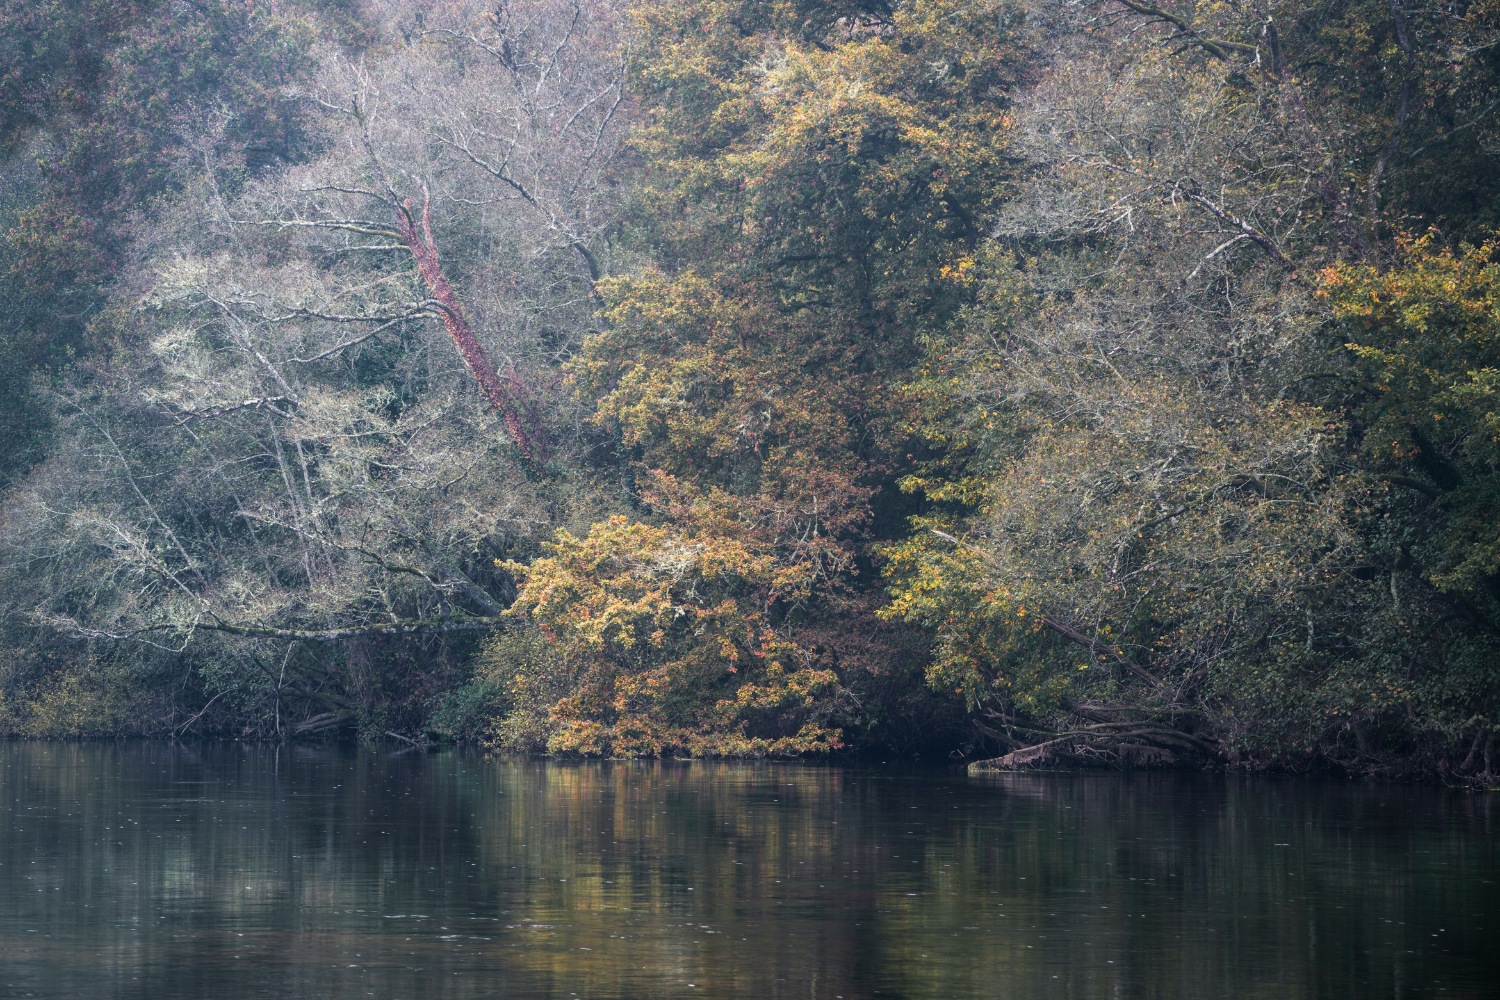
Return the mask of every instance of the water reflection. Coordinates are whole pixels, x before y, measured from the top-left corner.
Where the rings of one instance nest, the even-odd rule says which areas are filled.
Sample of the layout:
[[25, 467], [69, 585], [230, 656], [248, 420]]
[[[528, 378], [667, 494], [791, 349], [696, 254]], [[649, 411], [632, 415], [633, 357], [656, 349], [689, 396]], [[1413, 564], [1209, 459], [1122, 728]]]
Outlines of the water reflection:
[[386, 756], [329, 750], [0, 743], [0, 996], [97, 997], [1006, 997], [1267, 997], [1492, 996], [1500, 971], [1492, 945], [1500, 904], [1492, 799], [1416, 789], [1148, 775], [1025, 775], [977, 781], [954, 775], [760, 764], [516, 762], [455, 753]]

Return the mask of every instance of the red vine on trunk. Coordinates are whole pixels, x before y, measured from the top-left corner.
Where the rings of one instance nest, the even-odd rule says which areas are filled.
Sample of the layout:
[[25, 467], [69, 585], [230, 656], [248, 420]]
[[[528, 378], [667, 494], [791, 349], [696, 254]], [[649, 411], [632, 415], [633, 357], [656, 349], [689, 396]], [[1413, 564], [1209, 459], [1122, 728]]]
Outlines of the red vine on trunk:
[[528, 464], [539, 464], [547, 459], [546, 443], [535, 430], [539, 425], [535, 403], [529, 389], [511, 364], [503, 374], [497, 371], [464, 316], [456, 294], [441, 269], [430, 227], [430, 206], [425, 202], [419, 228], [413, 217], [411, 199], [407, 200], [394, 211], [396, 228], [415, 260], [420, 274], [441, 311], [443, 323], [459, 350], [468, 368], [488, 398], [500, 413], [510, 435]]

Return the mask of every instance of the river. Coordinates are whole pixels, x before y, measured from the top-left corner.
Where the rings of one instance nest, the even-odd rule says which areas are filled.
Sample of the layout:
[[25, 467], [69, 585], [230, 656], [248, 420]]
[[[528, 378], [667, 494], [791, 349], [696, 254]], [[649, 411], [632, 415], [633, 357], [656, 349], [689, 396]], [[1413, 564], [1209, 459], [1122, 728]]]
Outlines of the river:
[[1500, 996], [1500, 808], [1495, 797], [1398, 786], [1166, 773], [1043, 773], [972, 778], [955, 771], [759, 763], [522, 761], [454, 751], [393, 753], [298, 747], [0, 743], [0, 997], [112, 998], [721, 998], [1336, 998]]

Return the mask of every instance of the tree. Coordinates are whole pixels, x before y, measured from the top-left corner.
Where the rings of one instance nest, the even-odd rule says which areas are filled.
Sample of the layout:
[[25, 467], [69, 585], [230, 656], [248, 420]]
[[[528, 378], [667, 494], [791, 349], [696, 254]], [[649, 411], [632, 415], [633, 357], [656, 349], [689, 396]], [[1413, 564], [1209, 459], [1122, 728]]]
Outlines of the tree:
[[529, 623], [543, 641], [527, 643], [527, 656], [514, 656], [504, 643], [491, 652], [494, 679], [504, 686], [513, 708], [496, 733], [507, 748], [596, 755], [782, 756], [840, 748], [840, 733], [826, 724], [837, 679], [831, 671], [810, 666], [805, 652], [781, 637], [752, 600], [772, 584], [774, 562], [724, 538], [635, 523], [619, 516], [594, 525], [584, 540], [562, 531], [538, 561], [510, 566], [522, 582], [521, 597], [508, 613]]
[[[673, 3], [639, 7], [639, 51], [632, 71], [643, 120], [631, 143], [645, 157], [633, 241], [653, 248], [650, 262], [600, 283], [605, 322], [569, 367], [582, 400], [597, 401], [591, 422], [616, 434], [638, 464], [638, 489], [648, 512], [682, 544], [732, 548], [759, 567], [736, 593], [738, 619], [762, 622], [806, 662], [858, 688], [875, 675], [907, 672], [920, 661], [903, 629], [876, 622], [869, 547], [873, 534], [901, 524], [878, 508], [891, 505], [904, 442], [902, 384], [923, 330], [941, 327], [964, 300], [964, 288], [943, 269], [981, 238], [979, 218], [1001, 197], [1010, 95], [1028, 38], [1024, 19], [1011, 3], [850, 5], [814, 19], [793, 4]], [[607, 601], [614, 576], [603, 574], [579, 592], [586, 603]], [[722, 658], [711, 629], [698, 638], [697, 658]], [[664, 669], [687, 653], [642, 651]]]
[[1495, 316], [1500, 297], [1500, 269], [1494, 261], [1495, 241], [1454, 250], [1440, 245], [1436, 232], [1403, 242], [1399, 266], [1388, 269], [1340, 263], [1325, 270], [1319, 292], [1329, 303], [1368, 386], [1359, 407], [1362, 456], [1372, 475], [1405, 499], [1391, 502], [1410, 509], [1395, 515], [1402, 524], [1394, 560], [1455, 600], [1462, 612], [1491, 635], [1500, 630], [1500, 535], [1493, 523], [1500, 424], [1496, 417], [1497, 371], [1500, 367]]
[[[358, 60], [331, 53], [304, 98], [320, 109], [322, 156], [227, 197], [206, 178], [176, 214], [158, 216], [131, 284], [146, 291], [110, 313], [120, 349], [60, 398], [66, 448], [33, 474], [8, 504], [10, 560], [47, 585], [12, 587], [12, 600], [38, 608], [32, 618], [99, 641], [138, 638], [189, 654], [207, 633], [247, 639], [274, 663], [286, 649], [337, 641], [349, 657], [360, 643], [493, 630], [514, 586], [494, 560], [529, 550], [555, 524], [610, 504], [590, 480], [585, 453], [595, 444], [557, 393], [557, 364], [591, 325], [593, 268], [604, 266], [623, 100], [610, 11], [567, 4], [535, 7], [531, 20], [501, 23], [472, 8], [410, 25], [406, 41]], [[309, 689], [330, 661], [304, 657]]]
[[338, 5], [320, 5], [318, 15], [293, 2], [281, 8], [221, 1], [182, 6], [149, 2], [110, 4], [66, 2], [0, 4], [0, 128], [7, 203], [0, 210], [0, 292], [10, 304], [0, 346], [8, 376], [0, 409], [0, 435], [9, 446], [0, 459], [0, 476], [11, 478], [46, 452], [46, 398], [32, 393], [30, 373], [51, 371], [106, 338], [94, 324], [130, 255], [142, 209], [153, 199], [173, 197], [194, 176], [208, 170], [222, 190], [234, 191], [246, 180], [309, 151], [299, 106], [284, 93], [312, 67], [311, 49], [321, 29], [337, 17]]
[[[1257, 11], [1260, 22], [1202, 19], [1138, 3], [1098, 5], [1105, 18], [1066, 29], [1059, 59], [1017, 113], [1031, 181], [998, 217], [999, 246], [973, 263], [981, 300], [949, 338], [938, 338], [919, 392], [936, 458], [907, 484], [935, 504], [912, 539], [891, 550], [888, 570], [897, 588], [889, 614], [930, 624], [939, 642], [932, 680], [962, 692], [1015, 764], [1056, 755], [1151, 761], [1198, 757], [1294, 767], [1331, 759], [1353, 770], [1447, 765], [1475, 769], [1473, 712], [1488, 713], [1490, 639], [1454, 617], [1451, 605], [1392, 551], [1387, 487], [1361, 458], [1360, 376], [1317, 294], [1318, 269], [1340, 256], [1377, 253], [1385, 222], [1379, 190], [1397, 193], [1368, 92], [1350, 96], [1338, 75], [1315, 67], [1329, 38], [1359, 27], [1368, 10]], [[1143, 18], [1187, 49], [1169, 53], [1139, 27]], [[1423, 192], [1402, 189], [1407, 207]]]

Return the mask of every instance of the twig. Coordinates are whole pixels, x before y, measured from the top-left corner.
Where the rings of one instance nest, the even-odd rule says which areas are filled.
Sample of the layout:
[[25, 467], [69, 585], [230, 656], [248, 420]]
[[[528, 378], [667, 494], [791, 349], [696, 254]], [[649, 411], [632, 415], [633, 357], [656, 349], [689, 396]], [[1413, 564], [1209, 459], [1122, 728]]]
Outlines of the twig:
[[180, 727], [173, 732], [173, 740], [177, 739], [193, 724], [204, 715], [214, 702], [226, 692], [221, 691], [210, 699], [199, 712]]

